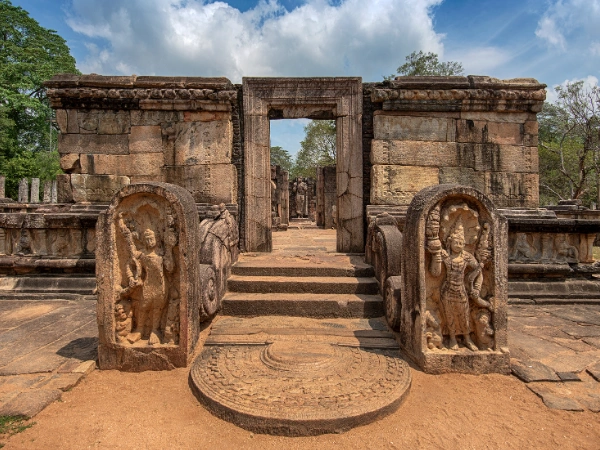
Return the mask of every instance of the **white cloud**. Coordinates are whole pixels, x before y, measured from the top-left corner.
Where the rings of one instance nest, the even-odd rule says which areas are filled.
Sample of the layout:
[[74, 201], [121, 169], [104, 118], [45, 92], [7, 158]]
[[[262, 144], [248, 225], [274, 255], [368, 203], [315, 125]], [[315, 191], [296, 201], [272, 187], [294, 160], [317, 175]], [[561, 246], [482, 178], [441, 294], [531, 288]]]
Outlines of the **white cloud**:
[[536, 31], [536, 36], [547, 43], [548, 45], [561, 51], [569, 51], [578, 47], [585, 52], [594, 55], [594, 46], [589, 44], [600, 39], [600, 0], [553, 0], [544, 14], [539, 21]]
[[505, 65], [512, 58], [511, 53], [507, 50], [496, 47], [474, 47], [451, 54], [448, 59], [462, 62], [465, 74], [476, 75], [486, 75], [494, 72], [494, 70]]
[[95, 43], [96, 47], [88, 45], [89, 56], [79, 64], [80, 71], [106, 74], [132, 74], [226, 76], [236, 83], [244, 76], [362, 76], [367, 80], [380, 80], [403, 62], [405, 56], [414, 50], [434, 51], [443, 57], [442, 36], [433, 30], [432, 8], [443, 0], [343, 0], [334, 4], [327, 0], [307, 0], [300, 6], [288, 12], [277, 0], [260, 0], [254, 8], [243, 12], [219, 1], [210, 3], [206, 0], [105, 0], [98, 2], [72, 0], [71, 14], [68, 20], [70, 27]]
[[546, 101], [553, 103], [557, 102], [558, 97], [556, 89], [558, 86], [564, 87], [568, 84], [577, 83], [575, 82], [583, 81], [584, 87], [588, 89], [597, 86], [599, 82], [598, 78], [592, 75], [588, 75], [588, 76], [584, 78], [580, 78], [568, 79], [564, 81], [558, 85], [547, 88], [547, 94]]

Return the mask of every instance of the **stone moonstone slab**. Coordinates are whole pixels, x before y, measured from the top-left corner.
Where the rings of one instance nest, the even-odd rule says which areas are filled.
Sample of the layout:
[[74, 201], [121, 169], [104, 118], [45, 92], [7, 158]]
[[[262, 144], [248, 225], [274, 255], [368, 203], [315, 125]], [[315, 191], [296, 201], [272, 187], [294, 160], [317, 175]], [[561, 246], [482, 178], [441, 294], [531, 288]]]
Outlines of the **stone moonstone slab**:
[[[191, 371], [191, 384], [200, 401], [215, 415], [254, 432], [296, 436], [340, 432], [375, 420], [396, 410], [409, 391], [411, 380], [408, 364], [400, 358], [392, 333], [382, 330], [357, 330], [338, 319], [339, 326], [320, 329], [318, 320], [312, 320], [314, 327], [285, 328], [265, 326], [261, 329], [241, 326], [227, 330], [217, 328], [209, 338], [203, 351], [193, 364]], [[298, 320], [297, 317], [278, 320]], [[257, 323], [260, 318], [248, 319]]]

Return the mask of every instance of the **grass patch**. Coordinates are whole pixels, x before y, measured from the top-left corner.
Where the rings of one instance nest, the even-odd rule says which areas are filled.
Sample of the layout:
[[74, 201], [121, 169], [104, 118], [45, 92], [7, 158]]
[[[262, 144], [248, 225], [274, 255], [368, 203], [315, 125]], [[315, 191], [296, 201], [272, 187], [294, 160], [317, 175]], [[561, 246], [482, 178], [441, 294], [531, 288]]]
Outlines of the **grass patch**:
[[[30, 422], [27, 418], [20, 416], [0, 416], [0, 437], [8, 437], [19, 433], [29, 428], [35, 424], [35, 422]], [[0, 449], [5, 445], [0, 443]]]

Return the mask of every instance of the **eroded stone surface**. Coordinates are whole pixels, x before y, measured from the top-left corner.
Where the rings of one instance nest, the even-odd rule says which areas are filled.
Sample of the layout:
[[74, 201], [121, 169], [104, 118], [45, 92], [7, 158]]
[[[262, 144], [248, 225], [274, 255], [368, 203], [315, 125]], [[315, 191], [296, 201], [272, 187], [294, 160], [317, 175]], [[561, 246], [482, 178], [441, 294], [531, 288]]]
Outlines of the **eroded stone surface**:
[[163, 183], [129, 185], [118, 193], [106, 212], [99, 217], [97, 245], [98, 321], [100, 339], [99, 356], [100, 367], [134, 371], [168, 369], [187, 365], [198, 337], [199, 317], [198, 294], [200, 290], [198, 272], [198, 252], [187, 250], [198, 248], [198, 216], [195, 204], [190, 194], [180, 187]]
[[491, 202], [479, 192], [471, 188], [453, 185], [441, 185], [425, 189], [416, 195], [408, 210], [403, 239], [400, 337], [404, 348], [426, 372], [437, 373], [452, 371], [475, 373], [495, 372], [506, 373], [510, 370], [507, 342], [507, 269], [505, 260], [507, 231], [506, 220], [498, 214]]
[[[191, 378], [197, 396], [214, 414], [255, 432], [289, 435], [311, 435], [344, 431], [354, 426], [367, 423], [395, 410], [407, 394], [410, 386], [410, 372], [408, 366], [399, 356], [395, 342], [389, 332], [369, 327], [367, 320], [324, 320], [264, 317], [255, 319], [224, 318], [215, 325], [202, 353], [192, 365]], [[370, 319], [381, 328], [385, 329], [385, 323]]]

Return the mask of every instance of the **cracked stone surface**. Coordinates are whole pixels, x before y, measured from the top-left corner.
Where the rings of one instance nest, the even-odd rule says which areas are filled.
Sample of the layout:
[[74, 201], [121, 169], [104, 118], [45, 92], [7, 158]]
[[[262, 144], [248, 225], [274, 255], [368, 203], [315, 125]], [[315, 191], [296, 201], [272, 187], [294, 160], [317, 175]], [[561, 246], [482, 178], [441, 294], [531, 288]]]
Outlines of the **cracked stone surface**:
[[74, 387], [90, 372], [95, 369], [97, 353], [97, 329], [95, 313], [95, 301], [45, 300], [0, 300], [0, 415], [21, 415], [32, 418], [51, 403], [61, 397], [61, 393]]
[[509, 346], [511, 353], [511, 367], [514, 374], [522, 380], [528, 383], [528, 387], [540, 397], [549, 408], [576, 411], [587, 409], [596, 412], [600, 412], [600, 340], [591, 338], [600, 335], [600, 305], [511, 305], [509, 309]]

